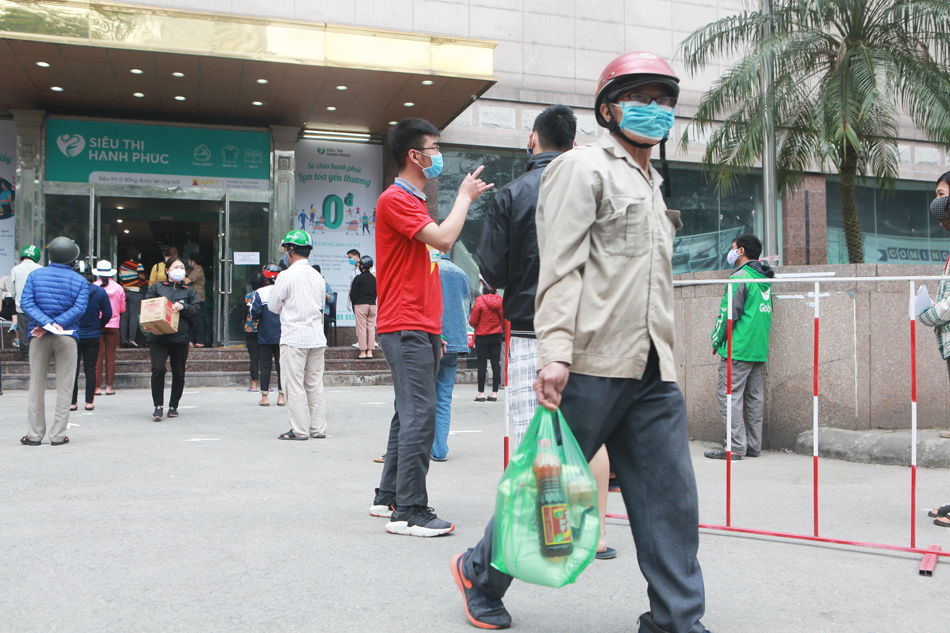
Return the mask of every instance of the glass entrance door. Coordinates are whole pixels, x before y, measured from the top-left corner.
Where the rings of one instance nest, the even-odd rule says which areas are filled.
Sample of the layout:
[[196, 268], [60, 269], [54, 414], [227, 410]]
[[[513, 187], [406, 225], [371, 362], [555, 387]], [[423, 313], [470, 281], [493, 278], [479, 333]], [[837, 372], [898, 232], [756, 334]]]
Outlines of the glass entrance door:
[[229, 234], [230, 212], [229, 197], [227, 192], [220, 201], [219, 205], [217, 245], [218, 273], [217, 284], [218, 300], [215, 307], [215, 345], [227, 345], [230, 339], [229, 316], [229, 300], [232, 290], [232, 261]]
[[45, 250], [51, 240], [63, 235], [73, 240], [80, 247], [80, 258], [92, 263], [95, 256], [95, 210], [96, 198], [94, 189], [87, 194], [47, 194], [45, 198], [45, 215], [44, 240], [41, 247]]

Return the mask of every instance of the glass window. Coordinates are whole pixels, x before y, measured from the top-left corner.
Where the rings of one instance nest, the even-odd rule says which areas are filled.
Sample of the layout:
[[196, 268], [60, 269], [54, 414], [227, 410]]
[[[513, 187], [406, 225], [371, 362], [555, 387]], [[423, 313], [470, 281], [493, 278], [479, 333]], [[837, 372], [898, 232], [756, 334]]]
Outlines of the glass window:
[[[929, 206], [934, 197], [934, 183], [903, 180], [896, 183], [896, 190], [882, 192], [869, 181], [860, 182], [855, 194], [864, 242], [864, 263], [919, 264], [944, 264], [950, 254], [950, 236], [929, 212]], [[827, 176], [827, 202], [828, 264], [847, 264], [848, 260], [841, 208], [840, 176]]]
[[73, 240], [80, 247], [80, 259], [88, 259], [90, 255], [89, 248], [90, 201], [89, 195], [61, 195], [47, 194], [45, 200], [45, 233], [44, 248], [52, 240], [60, 236], [65, 236]]
[[480, 176], [485, 182], [494, 184], [493, 188], [481, 196], [470, 208], [465, 225], [451, 253], [452, 260], [468, 274], [473, 289], [478, 289], [478, 263], [476, 251], [485, 215], [497, 190], [524, 173], [527, 165], [528, 157], [524, 150], [492, 149], [461, 147], [448, 147], [443, 145], [444, 168], [439, 178], [439, 217], [440, 221], [450, 213], [462, 180], [480, 165], [485, 167]]
[[[739, 176], [736, 187], [727, 194], [717, 190], [715, 186], [707, 182], [700, 167], [696, 165], [670, 163], [670, 173], [673, 195], [667, 202], [668, 208], [681, 211], [682, 229], [678, 231], [674, 243], [673, 274], [731, 268], [726, 260], [730, 245], [737, 235], [749, 232], [761, 235], [761, 174], [754, 171]], [[445, 165], [439, 180], [439, 217], [443, 220], [451, 210], [458, 188], [466, 174], [483, 164], [482, 179], [496, 186], [472, 205], [464, 228], [452, 252], [453, 261], [469, 274], [473, 287], [477, 289], [478, 263], [476, 252], [484, 217], [496, 190], [524, 173], [529, 158], [523, 150], [443, 147]]]
[[[732, 268], [725, 259], [735, 237], [744, 233], [753, 233], [761, 238], [762, 216], [761, 173], [754, 171], [738, 176], [736, 186], [727, 193], [718, 190], [714, 185], [707, 182], [700, 166], [681, 163], [669, 165], [672, 196], [666, 200], [667, 208], [681, 211], [683, 226], [677, 233], [674, 241], [673, 274], [702, 271], [719, 270]], [[657, 161], [653, 165], [659, 172], [661, 164]]]

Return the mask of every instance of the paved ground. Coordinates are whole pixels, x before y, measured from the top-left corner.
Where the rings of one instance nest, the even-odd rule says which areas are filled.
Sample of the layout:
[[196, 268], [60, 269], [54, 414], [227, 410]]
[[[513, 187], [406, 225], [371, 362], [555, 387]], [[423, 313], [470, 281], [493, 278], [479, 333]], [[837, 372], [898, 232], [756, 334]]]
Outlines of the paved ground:
[[[147, 391], [129, 391], [101, 399], [94, 414], [73, 414], [70, 446], [25, 448], [16, 441], [25, 431], [26, 392], [8, 392], [0, 398], [0, 625], [1, 632], [258, 631], [475, 631], [467, 623], [448, 570], [449, 557], [476, 542], [491, 511], [502, 462], [503, 404], [473, 403], [474, 387], [458, 386], [449, 462], [431, 464], [429, 496], [439, 515], [457, 523], [455, 534], [433, 540], [389, 535], [367, 512], [381, 467], [371, 460], [383, 450], [392, 400], [391, 387], [340, 388], [328, 391], [329, 439], [281, 443], [275, 436], [288, 428], [285, 409], [256, 407], [256, 396], [239, 389], [209, 388], [186, 391], [179, 420], [154, 424]], [[950, 560], [939, 563], [933, 578], [919, 577], [917, 556], [751, 538], [703, 532], [700, 554], [707, 585], [707, 626], [714, 632], [941, 631], [950, 589]], [[595, 561], [575, 585], [557, 590], [515, 583], [506, 601], [518, 631], [631, 631], [648, 602], [627, 526], [613, 521], [608, 528], [609, 542], [621, 551], [614, 561]], [[822, 462], [821, 524], [823, 535], [902, 544], [909, 542], [909, 470], [826, 460]], [[811, 459], [782, 452], [735, 464], [734, 524], [801, 532], [811, 529]], [[950, 546], [950, 530], [934, 527], [925, 507], [950, 502], [950, 471], [922, 470], [919, 475], [918, 544]], [[693, 446], [704, 523], [722, 523], [724, 463], [703, 459], [701, 443]], [[610, 512], [624, 513], [619, 495], [611, 495]]]

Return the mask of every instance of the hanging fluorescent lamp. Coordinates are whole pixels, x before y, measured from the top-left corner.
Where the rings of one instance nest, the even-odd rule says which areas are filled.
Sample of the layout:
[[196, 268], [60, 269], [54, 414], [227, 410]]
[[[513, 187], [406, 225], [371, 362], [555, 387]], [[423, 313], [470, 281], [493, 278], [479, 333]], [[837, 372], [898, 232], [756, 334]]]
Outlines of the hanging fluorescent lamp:
[[366, 143], [374, 142], [370, 133], [363, 133], [337, 132], [308, 129], [304, 129], [301, 135], [301, 139], [314, 140], [343, 142]]

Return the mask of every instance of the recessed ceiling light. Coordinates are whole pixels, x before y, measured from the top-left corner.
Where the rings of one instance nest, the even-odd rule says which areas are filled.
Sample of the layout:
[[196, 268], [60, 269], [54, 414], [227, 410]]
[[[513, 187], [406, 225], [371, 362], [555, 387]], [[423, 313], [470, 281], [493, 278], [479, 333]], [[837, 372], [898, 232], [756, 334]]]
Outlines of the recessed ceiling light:
[[126, 229], [125, 231], [124, 229], [124, 233], [129, 235], [130, 231]]
[[57, 92], [62, 92], [63, 90], [63, 88], [62, 87], [54, 86], [50, 88], [52, 89], [50, 90]]
[[256, 106], [260, 106], [264, 105], [264, 103], [260, 101], [256, 101], [252, 102], [252, 105]]
[[343, 85], [338, 85], [336, 88], [337, 90], [344, 91], [348, 89], [348, 87]]
[[404, 106], [409, 107], [413, 107], [415, 104], [412, 102], [406, 102], [405, 101]]
[[331, 106], [330, 106], [326, 108], [328, 109], [326, 110], [330, 111], [334, 111], [338, 108]]
[[255, 81], [259, 84], [265, 84], [269, 83], [267, 79], [266, 79], [260, 78], [262, 79], [258, 79]]
[[144, 71], [143, 70], [134, 68], [129, 71], [133, 74], [143, 74]]
[[117, 219], [117, 223], [123, 223], [123, 220], [121, 219]]
[[133, 96], [137, 98], [141, 98], [145, 96], [144, 93], [138, 92], [134, 93], [133, 92]]
[[44, 62], [40, 61], [42, 62], [37, 62], [36, 65], [41, 67], [46, 68], [50, 67], [50, 64], [46, 62]]
[[428, 86], [433, 84], [434, 82], [431, 80], [424, 80], [423, 82], [422, 80], [422, 85], [424, 85]]
[[124, 208], [123, 206], [117, 206], [116, 209], [121, 210], [125, 209]]
[[389, 124], [390, 126], [394, 126], [397, 125], [398, 122], [396, 121], [390, 121]]
[[172, 76], [179, 78], [181, 78], [185, 76], [184, 73], [180, 72], [174, 72], [173, 71]]
[[183, 96], [175, 96], [174, 99], [178, 101], [183, 101], [187, 99]]

